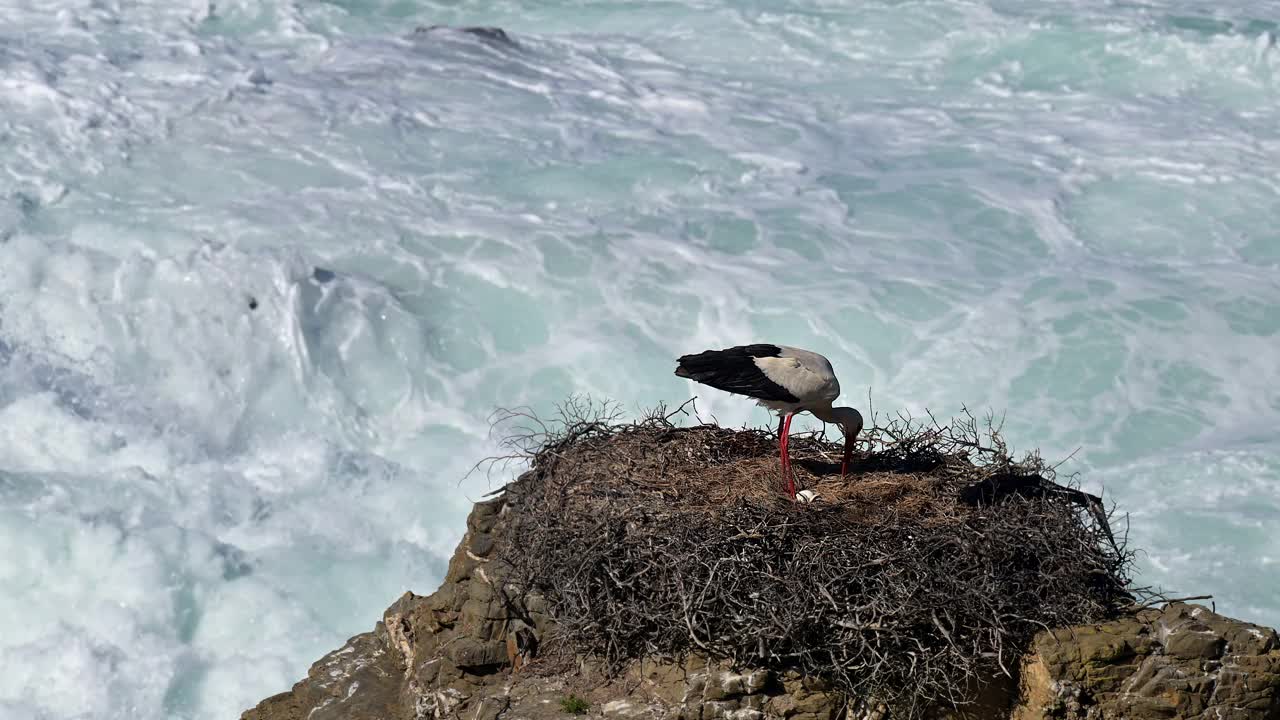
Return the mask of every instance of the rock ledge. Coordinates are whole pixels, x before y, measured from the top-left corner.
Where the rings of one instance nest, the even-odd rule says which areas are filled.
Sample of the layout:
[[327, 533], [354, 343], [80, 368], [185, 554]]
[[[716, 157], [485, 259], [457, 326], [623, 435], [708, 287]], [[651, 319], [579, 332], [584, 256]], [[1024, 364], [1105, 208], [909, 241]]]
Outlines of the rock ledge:
[[[493, 561], [500, 529], [513, 509], [505, 496], [475, 505], [441, 588], [427, 597], [408, 592], [388, 608], [372, 632], [360, 634], [316, 662], [291, 690], [266, 699], [242, 715], [242, 720], [538, 720], [567, 717], [563, 702], [572, 694], [588, 701], [588, 716], [628, 720], [647, 718], [667, 720], [825, 720], [885, 717], [882, 711], [849, 702], [816, 679], [747, 668], [734, 668], [697, 656], [680, 663], [645, 662], [607, 679], [590, 659], [575, 659], [562, 652], [541, 653], [541, 645], [554, 636], [555, 625], [539, 598], [530, 596], [515, 614], [500, 600]], [[1220, 616], [1201, 606], [1173, 603], [1111, 622], [1041, 632], [1014, 679], [987, 687], [979, 704], [933, 713], [938, 717], [1037, 719], [1202, 718], [1206, 720], [1280, 720], [1280, 643], [1274, 630]]]

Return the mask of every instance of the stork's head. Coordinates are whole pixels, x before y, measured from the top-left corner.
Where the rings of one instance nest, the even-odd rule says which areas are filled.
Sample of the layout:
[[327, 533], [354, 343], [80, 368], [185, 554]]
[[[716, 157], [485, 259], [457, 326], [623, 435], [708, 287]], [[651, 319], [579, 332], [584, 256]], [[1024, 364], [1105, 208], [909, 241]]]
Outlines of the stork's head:
[[863, 418], [861, 414], [857, 409], [849, 407], [836, 407], [832, 409], [832, 416], [835, 422], [840, 425], [847, 441], [852, 441], [860, 432], [863, 427]]
[[863, 427], [863, 418], [859, 411], [850, 407], [837, 407], [832, 409], [833, 420], [840, 425], [845, 437], [843, 457], [841, 474], [842, 478], [846, 475], [852, 451], [853, 444]]

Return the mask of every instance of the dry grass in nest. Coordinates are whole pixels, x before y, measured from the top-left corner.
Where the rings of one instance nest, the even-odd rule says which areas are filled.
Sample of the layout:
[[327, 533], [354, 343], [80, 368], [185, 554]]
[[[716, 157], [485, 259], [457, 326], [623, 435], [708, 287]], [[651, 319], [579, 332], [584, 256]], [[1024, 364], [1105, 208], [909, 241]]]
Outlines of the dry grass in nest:
[[818, 493], [814, 503], [793, 503], [782, 491], [775, 433], [754, 430], [731, 430], [711, 425], [676, 427], [662, 409], [635, 423], [619, 423], [606, 409], [571, 401], [551, 426], [526, 413], [509, 413], [505, 420], [528, 420], [508, 441], [532, 467], [506, 489], [513, 508], [500, 556], [513, 587], [547, 596], [561, 631], [579, 653], [591, 654], [616, 667], [644, 657], [677, 659], [693, 651], [746, 666], [790, 669], [825, 678], [852, 697], [885, 705], [895, 717], [918, 717], [931, 707], [965, 705], [971, 689], [1013, 670], [1037, 630], [1111, 618], [1135, 602], [1128, 572], [1132, 555], [1113, 536], [1099, 499], [1059, 482], [1035, 453], [1014, 461], [996, 428], [967, 415], [946, 425], [901, 417], [863, 432], [849, 477], [839, 477], [840, 446], [816, 434], [793, 435], [790, 445], [798, 486]]

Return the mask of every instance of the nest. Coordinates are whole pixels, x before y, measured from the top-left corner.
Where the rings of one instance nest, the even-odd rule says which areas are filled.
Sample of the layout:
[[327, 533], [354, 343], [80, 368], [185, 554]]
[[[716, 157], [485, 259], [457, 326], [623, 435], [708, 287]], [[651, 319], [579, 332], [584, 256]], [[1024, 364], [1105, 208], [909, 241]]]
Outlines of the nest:
[[989, 419], [985, 426], [969, 415], [945, 425], [899, 417], [863, 432], [848, 477], [840, 478], [840, 445], [819, 434], [793, 435], [790, 445], [797, 485], [817, 493], [813, 502], [792, 502], [782, 491], [776, 433], [701, 425], [678, 428], [661, 409], [638, 422], [622, 423], [599, 408], [571, 401], [553, 426], [522, 412], [504, 418], [531, 420], [511, 438], [532, 465], [507, 491], [517, 504], [500, 557], [515, 588], [545, 595], [562, 634], [576, 652], [602, 658], [610, 668], [647, 658], [677, 659], [694, 652], [746, 667], [792, 670], [825, 679], [850, 697], [881, 705], [896, 717], [916, 718], [935, 706], [964, 706], [976, 689], [1000, 674], [1011, 676], [1036, 631], [1112, 618], [1135, 602], [1128, 573], [1132, 555], [1114, 538], [1099, 499], [1059, 482], [1035, 453], [1015, 461]]

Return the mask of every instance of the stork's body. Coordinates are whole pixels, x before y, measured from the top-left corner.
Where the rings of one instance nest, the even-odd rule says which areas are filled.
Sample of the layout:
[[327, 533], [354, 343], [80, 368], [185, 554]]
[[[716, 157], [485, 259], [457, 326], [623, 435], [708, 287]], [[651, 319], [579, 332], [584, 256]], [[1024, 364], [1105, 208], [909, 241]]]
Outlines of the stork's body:
[[779, 435], [782, 470], [788, 494], [794, 499], [795, 491], [787, 446], [791, 419], [796, 413], [807, 411], [824, 421], [839, 424], [846, 435], [841, 475], [846, 474], [853, 442], [863, 425], [862, 416], [855, 408], [832, 406], [840, 391], [839, 383], [827, 358], [817, 353], [793, 347], [765, 344], [754, 344], [719, 350], [712, 350], [680, 357], [675, 374], [729, 392], [755, 398], [759, 404], [778, 413], [780, 417]]

